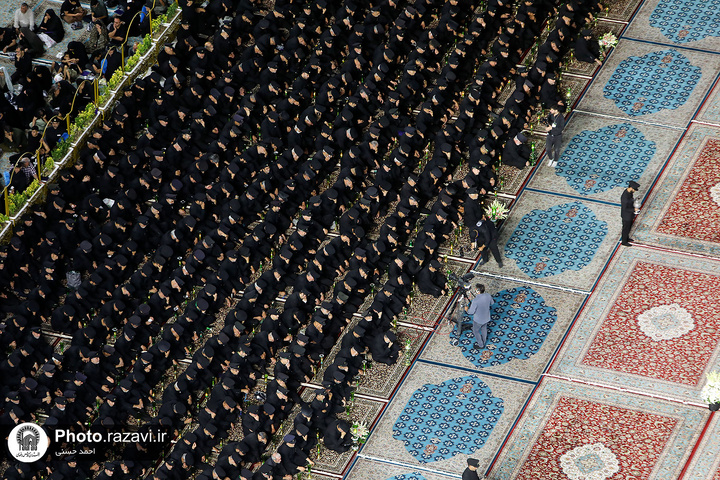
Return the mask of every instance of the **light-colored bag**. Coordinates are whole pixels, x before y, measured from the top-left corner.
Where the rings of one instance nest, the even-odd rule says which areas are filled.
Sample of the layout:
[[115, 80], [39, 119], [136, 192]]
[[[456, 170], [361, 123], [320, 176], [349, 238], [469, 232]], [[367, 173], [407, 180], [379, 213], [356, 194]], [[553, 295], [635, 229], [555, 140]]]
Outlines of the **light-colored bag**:
[[73, 290], [76, 290], [80, 286], [81, 282], [81, 276], [79, 272], [75, 271], [69, 271], [66, 273], [67, 287]]
[[39, 33], [38, 36], [44, 44], [46, 49], [48, 49], [54, 46], [57, 42], [51, 38], [51, 37], [44, 33]]

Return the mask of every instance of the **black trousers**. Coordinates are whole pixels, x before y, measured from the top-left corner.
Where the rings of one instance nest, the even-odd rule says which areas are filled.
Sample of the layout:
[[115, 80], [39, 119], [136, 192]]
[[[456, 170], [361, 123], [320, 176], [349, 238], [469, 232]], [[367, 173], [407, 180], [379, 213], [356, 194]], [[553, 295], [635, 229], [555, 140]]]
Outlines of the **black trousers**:
[[499, 251], [498, 246], [497, 240], [492, 240], [486, 247], [486, 248], [482, 250], [482, 256], [483, 262], [487, 262], [489, 259], [489, 255], [491, 251], [494, 258], [498, 264], [501, 263], [501, 256]]
[[622, 219], [622, 227], [621, 242], [624, 243], [628, 243], [630, 238], [629, 236], [633, 221], [632, 219]]
[[550, 160], [555, 161], [559, 160], [561, 152], [562, 135], [552, 135], [548, 134], [546, 138], [546, 154]]

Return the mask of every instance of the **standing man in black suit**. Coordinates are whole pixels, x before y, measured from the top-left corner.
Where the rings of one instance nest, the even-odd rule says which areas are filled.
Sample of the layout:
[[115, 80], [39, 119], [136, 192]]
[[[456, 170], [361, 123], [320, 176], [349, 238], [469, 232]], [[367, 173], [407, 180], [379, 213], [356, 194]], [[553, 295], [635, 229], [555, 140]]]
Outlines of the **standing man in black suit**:
[[473, 241], [473, 248], [479, 248], [482, 257], [482, 261], [479, 266], [488, 262], [491, 252], [496, 261], [499, 268], [503, 268], [503, 262], [498, 247], [499, 233], [493, 221], [489, 219], [484, 213], [482, 217], [476, 224], [471, 233], [471, 238]]
[[546, 154], [548, 158], [548, 166], [552, 167], [556, 166], [561, 152], [562, 135], [565, 124], [565, 120], [564, 116], [560, 111], [559, 107], [556, 105], [550, 108], [550, 114], [547, 118], [548, 125], [546, 129], [547, 134], [546, 141]]
[[636, 181], [629, 181], [628, 186], [622, 194], [621, 199], [621, 209], [622, 227], [621, 244], [625, 246], [631, 246], [632, 239], [629, 236], [630, 230], [635, 216], [639, 212], [635, 207], [633, 194], [640, 186]]

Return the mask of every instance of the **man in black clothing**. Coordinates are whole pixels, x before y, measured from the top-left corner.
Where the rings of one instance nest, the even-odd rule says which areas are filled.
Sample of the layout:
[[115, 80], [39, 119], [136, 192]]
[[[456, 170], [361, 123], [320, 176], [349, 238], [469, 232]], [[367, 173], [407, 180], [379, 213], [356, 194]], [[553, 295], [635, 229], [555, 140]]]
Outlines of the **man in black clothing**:
[[477, 470], [479, 463], [478, 459], [468, 458], [467, 461], [467, 466], [462, 475], [462, 480], [480, 480]]
[[632, 239], [629, 236], [635, 215], [640, 211], [635, 208], [633, 194], [640, 186], [636, 181], [630, 181], [627, 187], [622, 194], [621, 199], [621, 211], [622, 225], [621, 244], [625, 246], [631, 246]]
[[419, 271], [416, 277], [417, 286], [422, 293], [429, 294], [436, 298], [446, 293], [446, 282], [445, 275], [442, 273], [440, 263], [434, 259]]
[[543, 106], [547, 108], [553, 105], [558, 105], [563, 104], [563, 99], [558, 90], [557, 80], [554, 73], [548, 73], [545, 80], [542, 85], [540, 91], [540, 100]]
[[350, 433], [350, 424], [344, 420], [338, 419], [331, 423], [326, 429], [324, 433], [324, 443], [327, 448], [340, 453], [348, 451], [352, 445], [352, 437]]
[[503, 151], [502, 158], [504, 164], [512, 166], [522, 170], [525, 166], [529, 166], [530, 148], [523, 143], [527, 140], [527, 137], [521, 133], [518, 133], [513, 139], [507, 142]]
[[557, 105], [550, 108], [550, 114], [547, 119], [548, 126], [546, 128], [547, 135], [546, 144], [546, 152], [548, 159], [548, 166], [552, 167], [556, 166], [561, 152], [562, 134], [565, 124], [565, 120], [564, 116], [560, 111]]
[[576, 42], [575, 49], [575, 56], [579, 61], [589, 63], [595, 63], [599, 65], [603, 65], [600, 59], [600, 50], [598, 42], [592, 35], [592, 31], [588, 29], [583, 29]]
[[489, 253], [492, 252], [493, 256], [498, 264], [499, 268], [503, 268], [503, 263], [498, 248], [498, 243], [499, 234], [496, 227], [492, 221], [488, 219], [486, 215], [483, 215], [482, 219], [476, 223], [475, 227], [471, 233], [471, 239], [474, 235], [473, 242], [474, 247], [478, 245], [482, 255], [482, 259], [480, 265], [487, 263], [489, 259]]
[[25, 175], [22, 170], [22, 161], [19, 160], [14, 166], [11, 175], [11, 179], [10, 186], [17, 194], [24, 192], [30, 183]]
[[388, 331], [383, 335], [376, 335], [372, 340], [370, 347], [373, 361], [390, 365], [394, 364], [398, 357], [401, 347], [397, 341], [397, 336], [392, 331]]

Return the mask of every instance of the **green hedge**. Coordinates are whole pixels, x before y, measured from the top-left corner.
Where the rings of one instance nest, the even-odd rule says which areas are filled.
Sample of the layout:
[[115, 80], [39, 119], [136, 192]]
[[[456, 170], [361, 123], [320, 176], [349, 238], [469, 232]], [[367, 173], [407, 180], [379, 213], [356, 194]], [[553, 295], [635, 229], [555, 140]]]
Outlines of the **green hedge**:
[[[17, 193], [8, 195], [8, 207], [10, 216], [14, 216], [23, 206], [34, 193], [40, 188], [40, 183], [35, 179], [26, 189], [23, 193]], [[6, 216], [3, 217], [7, 218]]]

